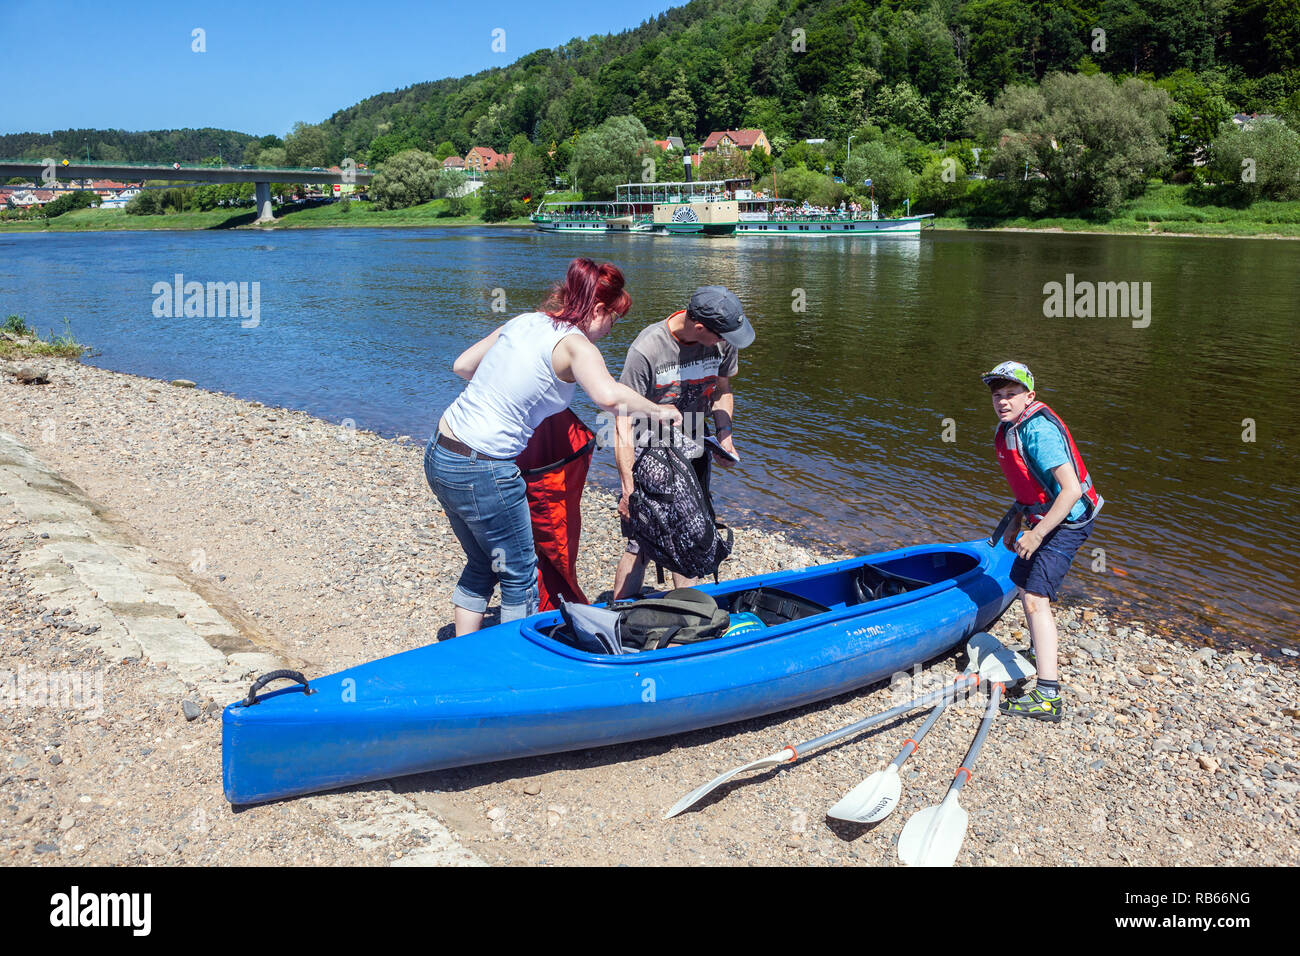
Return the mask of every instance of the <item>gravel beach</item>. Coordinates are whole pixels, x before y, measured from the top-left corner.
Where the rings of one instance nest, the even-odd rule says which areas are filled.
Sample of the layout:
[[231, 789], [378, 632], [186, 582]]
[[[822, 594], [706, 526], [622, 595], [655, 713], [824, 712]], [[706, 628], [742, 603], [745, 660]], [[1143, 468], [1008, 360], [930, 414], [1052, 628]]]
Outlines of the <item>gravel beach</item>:
[[[220, 709], [248, 689], [246, 674], [230, 674], [228, 700], [171, 690], [162, 667], [145, 657], [112, 654], [70, 607], [40, 593], [22, 560], [41, 533], [0, 493], [0, 674], [61, 669], [101, 675], [102, 708], [0, 705], [0, 861], [9, 864], [385, 864], [405, 861], [447, 836], [424, 818], [446, 827], [461, 861], [505, 865], [724, 864], [895, 865], [898, 833], [913, 811], [939, 802], [976, 729], [984, 704], [978, 697], [952, 708], [902, 770], [903, 797], [893, 816], [872, 828], [826, 819], [826, 810], [857, 782], [889, 761], [923, 718], [923, 712], [790, 765], [739, 779], [675, 820], [660, 819], [676, 798], [722, 771], [893, 705], [902, 689], [880, 684], [812, 707], [671, 738], [427, 774], [233, 812], [220, 791]], [[450, 636], [450, 598], [463, 555], [423, 477], [423, 435], [395, 441], [289, 410], [60, 360], [31, 360], [49, 371], [49, 384], [23, 384], [0, 366], [0, 428], [101, 507], [100, 515], [234, 622], [245, 641], [313, 677]], [[1300, 685], [1295, 659], [1186, 643], [1142, 621], [1112, 619], [1098, 608], [1058, 608], [1067, 717], [1059, 726], [999, 717], [961, 799], [971, 822], [958, 865], [1297, 865], [1297, 799], [1300, 788]], [[592, 486], [584, 497], [580, 582], [592, 598], [610, 588], [622, 543], [612, 497]], [[802, 547], [776, 535], [740, 528], [724, 576], [737, 577], [843, 557]], [[1016, 605], [992, 631], [1009, 647], [1024, 648], [1028, 639]], [[964, 661], [956, 653], [923, 669], [926, 689], [954, 676]]]

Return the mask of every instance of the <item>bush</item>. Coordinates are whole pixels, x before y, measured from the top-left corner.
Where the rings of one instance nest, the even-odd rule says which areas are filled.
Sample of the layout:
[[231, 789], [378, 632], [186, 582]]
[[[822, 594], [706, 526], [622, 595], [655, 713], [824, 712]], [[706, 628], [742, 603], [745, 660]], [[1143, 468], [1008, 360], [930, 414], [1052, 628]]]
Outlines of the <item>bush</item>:
[[1250, 202], [1263, 198], [1278, 201], [1300, 199], [1300, 135], [1278, 120], [1258, 120], [1248, 129], [1228, 128], [1211, 143], [1209, 172], [1229, 195]]
[[66, 192], [44, 206], [44, 215], [49, 218], [54, 218], [75, 209], [97, 207], [101, 201], [97, 195], [88, 191]]
[[1091, 209], [1113, 213], [1129, 198], [1141, 193], [1149, 176], [1168, 165], [1166, 145], [1171, 104], [1169, 93], [1130, 77], [1118, 85], [1105, 76], [1051, 74], [1037, 87], [1007, 86], [992, 106], [981, 111], [977, 124], [997, 151], [989, 164], [989, 172], [1021, 184], [1026, 206], [1032, 211], [1079, 211]]
[[162, 213], [161, 202], [161, 193], [157, 190], [143, 189], [128, 201], [124, 211], [130, 215], [155, 215]]
[[930, 162], [920, 176], [916, 191], [916, 203], [922, 210], [939, 213], [946, 210], [965, 195], [968, 185], [966, 167], [955, 156], [937, 157]]
[[395, 154], [385, 162], [371, 184], [370, 194], [377, 210], [398, 209], [429, 202], [436, 197], [437, 183], [442, 170], [441, 164], [432, 155], [417, 149], [409, 149]]

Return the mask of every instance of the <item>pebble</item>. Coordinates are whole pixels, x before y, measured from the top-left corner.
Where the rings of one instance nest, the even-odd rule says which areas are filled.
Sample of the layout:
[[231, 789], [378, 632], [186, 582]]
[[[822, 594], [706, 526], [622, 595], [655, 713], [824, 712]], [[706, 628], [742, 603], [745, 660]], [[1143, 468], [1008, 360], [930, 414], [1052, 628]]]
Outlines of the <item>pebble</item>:
[[[159, 544], [161, 563], [192, 561], [190, 548], [205, 547], [216, 570], [197, 574], [270, 631], [303, 639], [285, 641], [318, 674], [423, 645], [447, 623], [446, 599], [460, 569], [459, 547], [424, 485], [419, 448], [402, 447], [354, 429], [343, 443], [334, 424], [196, 389], [161, 389], [157, 405], [144, 405], [142, 380], [75, 365], [46, 392], [0, 382], [1, 424]], [[1300, 866], [1295, 832], [1300, 694], [1293, 653], [1264, 659], [1170, 639], [1160, 631], [1150, 606], [1137, 606], [1145, 627], [1118, 611], [1060, 607], [1062, 678], [1080, 707], [1058, 726], [1001, 719], [986, 745], [985, 764], [1018, 768], [1015, 773], [982, 773], [961, 795], [973, 823], [958, 865], [978, 863], [1207, 865], [1227, 859], [1264, 866]], [[822, 813], [864, 774], [891, 757], [923, 717], [856, 738], [796, 766], [742, 780], [692, 815], [660, 822], [661, 810], [690, 788], [787, 740], [808, 739], [881, 709], [888, 695], [879, 687], [784, 713], [668, 739], [523, 760], [507, 774], [473, 768], [437, 774], [437, 814], [470, 823], [460, 838], [491, 864], [728, 865], [782, 862], [896, 864], [895, 840], [907, 813], [938, 800], [978, 721], [978, 707], [940, 722], [910, 763], [898, 819], [876, 830], [843, 836]], [[15, 865], [31, 865], [36, 841], [75, 829], [83, 865], [171, 862], [268, 865], [287, 857], [381, 864], [413, 856], [415, 833], [367, 852], [341, 838], [335, 822], [370, 821], [385, 789], [364, 788], [230, 815], [216, 786], [220, 735], [167, 726], [188, 692], [148, 699], [143, 688], [158, 669], [137, 654], [129, 665], [116, 656], [106, 670], [108, 727], [92, 719], [59, 724], [55, 715], [0, 710], [1, 784], [0, 828]], [[77, 614], [59, 613], [38, 630], [39, 617], [0, 586], [0, 622], [16, 610], [19, 634], [0, 636], [0, 668], [102, 666], [79, 642]], [[622, 548], [611, 497], [593, 486], [584, 497], [579, 577], [592, 597], [607, 587]], [[839, 558], [746, 528], [742, 518], [724, 579]], [[53, 800], [55, 774], [17, 756], [37, 754], [57, 733], [71, 759], [57, 775], [60, 802], [92, 796], [67, 831], [55, 828], [72, 815]], [[39, 443], [47, 420], [120, 465], [111, 482], [63, 446]], [[38, 535], [26, 524], [6, 532], [0, 511], [0, 582], [29, 580], [11, 560]], [[1017, 605], [991, 631], [1009, 646], [1026, 646], [1023, 614]], [[207, 807], [216, 838], [202, 835], [188, 814], [193, 803]], [[942, 659], [926, 669], [947, 681], [961, 663]], [[1221, 847], [1245, 847], [1248, 855], [1219, 857]]]
[[197, 719], [201, 714], [201, 708], [197, 702], [190, 700], [184, 700], [182, 703], [182, 712], [187, 722]]
[[1096, 660], [1101, 660], [1105, 658], [1105, 652], [1101, 644], [1097, 641], [1091, 638], [1085, 636], [1077, 639], [1077, 643], [1078, 647], [1086, 652]]

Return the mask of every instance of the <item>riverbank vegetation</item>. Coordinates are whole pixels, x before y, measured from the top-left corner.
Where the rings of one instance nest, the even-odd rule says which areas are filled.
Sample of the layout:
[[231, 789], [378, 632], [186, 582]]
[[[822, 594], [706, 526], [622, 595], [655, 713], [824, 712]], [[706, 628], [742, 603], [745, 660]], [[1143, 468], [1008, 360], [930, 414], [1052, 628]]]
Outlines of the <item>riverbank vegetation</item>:
[[[968, 223], [1079, 220], [1097, 225], [1132, 218], [1159, 187], [1186, 187], [1177, 200], [1189, 222], [1277, 225], [1274, 204], [1300, 201], [1300, 24], [1293, 0], [1081, 1], [1061, 8], [1028, 0], [963, 0], [937, 5], [919, 0], [695, 0], [617, 35], [591, 38], [528, 54], [507, 67], [375, 95], [316, 124], [298, 123], [287, 136], [241, 139], [242, 159], [256, 165], [330, 166], [351, 159], [377, 170], [374, 211], [395, 211], [445, 200], [449, 217], [477, 214], [484, 221], [522, 220], [556, 187], [578, 190], [586, 199], [610, 198], [619, 182], [681, 179], [682, 155], [654, 144], [677, 135], [694, 151], [714, 129], [762, 128], [773, 151], [704, 152], [695, 178], [752, 177], [759, 188], [822, 206], [876, 200], [883, 215], [925, 210]], [[479, 145], [513, 155], [512, 161], [487, 172], [476, 204], [461, 199], [440, 163]], [[185, 196], [139, 201], [152, 215], [188, 213]], [[224, 200], [215, 190], [252, 187], [201, 187], [192, 191], [195, 206]], [[193, 148], [211, 149], [210, 139], [191, 137]]]
[[88, 351], [87, 347], [76, 342], [66, 321], [64, 333], [56, 335], [52, 328], [45, 339], [35, 330], [27, 325], [23, 317], [12, 313], [0, 328], [0, 359], [18, 359], [36, 356], [54, 356], [78, 359]]

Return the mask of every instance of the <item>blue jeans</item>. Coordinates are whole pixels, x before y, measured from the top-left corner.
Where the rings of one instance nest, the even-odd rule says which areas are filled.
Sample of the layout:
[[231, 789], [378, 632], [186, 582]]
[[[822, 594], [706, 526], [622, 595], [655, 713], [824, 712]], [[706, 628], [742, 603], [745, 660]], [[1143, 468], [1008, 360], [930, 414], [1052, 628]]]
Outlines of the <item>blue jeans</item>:
[[501, 622], [516, 620], [536, 613], [538, 604], [537, 563], [525, 481], [514, 462], [465, 457], [436, 445], [436, 433], [425, 449], [424, 465], [427, 481], [443, 508], [468, 560], [453, 595], [453, 604], [472, 612], [485, 613], [496, 583], [501, 588]]

